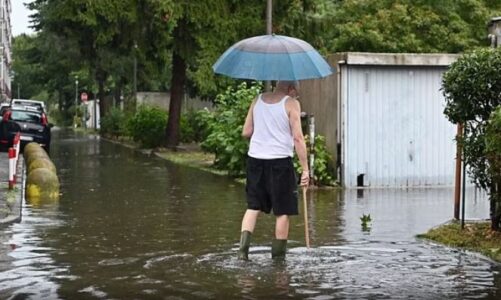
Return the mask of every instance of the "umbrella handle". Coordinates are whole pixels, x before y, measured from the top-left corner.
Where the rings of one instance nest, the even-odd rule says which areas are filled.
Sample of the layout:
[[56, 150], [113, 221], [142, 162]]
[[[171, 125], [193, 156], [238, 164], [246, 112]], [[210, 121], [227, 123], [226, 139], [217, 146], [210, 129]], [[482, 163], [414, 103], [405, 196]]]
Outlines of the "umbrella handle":
[[304, 217], [305, 231], [305, 235], [306, 247], [309, 248], [310, 248], [309, 229], [308, 215], [307, 202], [307, 191], [308, 187], [303, 186], [302, 189], [303, 194], [304, 212]]

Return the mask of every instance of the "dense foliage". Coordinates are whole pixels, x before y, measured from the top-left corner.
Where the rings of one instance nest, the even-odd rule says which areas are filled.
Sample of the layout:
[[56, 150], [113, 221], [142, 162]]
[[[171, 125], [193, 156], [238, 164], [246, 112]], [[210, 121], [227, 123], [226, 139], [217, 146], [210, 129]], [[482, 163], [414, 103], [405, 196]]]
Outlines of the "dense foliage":
[[[104, 117], [112, 105], [112, 96], [116, 102], [132, 100], [134, 94], [134, 62], [137, 62], [137, 89], [141, 91], [171, 91], [170, 124], [167, 129], [170, 144], [175, 145], [179, 141], [180, 107], [184, 92], [212, 99], [230, 85], [236, 86], [235, 81], [213, 73], [211, 67], [221, 53], [235, 42], [246, 37], [265, 34], [264, 14], [267, 1], [201, 0], [106, 0], [92, 1], [70, 0], [33, 0], [28, 5], [33, 11], [33, 22], [37, 33], [31, 37], [21, 36], [14, 38], [13, 67], [16, 75], [13, 84], [14, 91], [19, 87], [22, 98], [34, 98], [43, 93], [47, 94], [64, 118], [72, 118], [68, 111], [74, 103], [76, 76], [79, 81], [78, 92], [86, 91], [92, 98], [97, 94]], [[441, 1], [421, 0], [280, 0], [273, 3], [273, 31], [278, 34], [296, 36], [309, 42], [325, 54], [338, 51], [411, 52], [461, 52], [485, 43], [485, 24], [490, 18], [501, 14], [501, 2], [489, 0], [445, 0]]]
[[497, 206], [501, 205], [496, 196], [497, 191], [492, 173], [489, 172], [489, 164], [486, 146], [486, 130], [489, 118], [494, 110], [501, 105], [501, 71], [501, 48], [495, 49], [482, 49], [474, 51], [463, 56], [455, 62], [445, 74], [443, 80], [443, 87], [446, 100], [445, 114], [452, 123], [463, 123], [465, 127], [465, 135], [460, 141], [464, 150], [464, 159], [469, 171], [477, 186], [490, 192], [492, 225], [494, 229], [499, 229], [501, 220], [501, 213], [495, 213]]
[[101, 134], [107, 135], [115, 137], [123, 136], [127, 134], [126, 130], [127, 120], [124, 112], [117, 108], [112, 108], [108, 114], [102, 118], [100, 122], [100, 130]]
[[492, 208], [492, 212], [497, 216], [501, 216], [501, 106], [498, 106], [496, 110], [492, 113], [487, 126], [485, 135], [487, 159], [489, 163], [488, 168], [489, 174], [492, 179], [492, 186], [491, 195], [494, 199], [492, 203], [496, 206]]
[[208, 136], [210, 132], [210, 128], [209, 122], [212, 117], [212, 113], [206, 109], [200, 110], [194, 110], [192, 109], [182, 114], [181, 118], [180, 131], [180, 138], [183, 143], [193, 143], [191, 142], [199, 143], [205, 140]]
[[501, 13], [501, 2], [489, 0], [380, 0], [376, 1], [364, 0], [348, 0], [341, 1], [332, 18], [334, 20], [331, 32], [332, 39], [328, 40], [327, 48], [331, 51], [401, 52], [412, 52], [416, 53], [429, 52], [441, 52], [458, 53], [486, 43], [486, 25], [490, 18], [497, 16]]
[[150, 148], [159, 146], [162, 144], [164, 131], [164, 126], [167, 119], [167, 113], [164, 111], [156, 107], [144, 106], [140, 106], [136, 114], [127, 121], [127, 130], [129, 135], [134, 141], [139, 142], [142, 147]]
[[230, 87], [223, 93], [218, 95], [215, 101], [216, 109], [213, 118], [210, 119], [210, 133], [207, 138], [202, 144], [202, 148], [207, 151], [215, 154], [215, 167], [229, 171], [230, 175], [240, 176], [245, 173], [246, 157], [249, 141], [241, 136], [246, 116], [251, 103], [260, 92], [262, 86], [256, 85], [248, 87], [244, 82], [236, 90]]
[[[330, 154], [327, 150], [325, 141], [325, 137], [321, 135], [315, 135], [314, 148], [314, 160], [313, 164], [314, 174], [313, 181], [315, 185], [334, 185], [333, 173], [332, 169], [328, 166], [332, 163], [332, 158]], [[296, 154], [294, 157], [294, 165], [297, 172], [300, 175], [302, 171]], [[306, 135], [305, 138], [307, 149], [311, 149], [311, 144], [309, 136]]]

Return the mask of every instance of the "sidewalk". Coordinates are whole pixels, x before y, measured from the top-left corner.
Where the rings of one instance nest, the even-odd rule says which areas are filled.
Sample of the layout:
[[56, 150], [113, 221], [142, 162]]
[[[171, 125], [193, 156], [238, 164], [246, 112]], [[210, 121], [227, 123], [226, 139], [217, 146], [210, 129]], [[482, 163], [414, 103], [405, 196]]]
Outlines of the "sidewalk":
[[0, 226], [7, 225], [12, 223], [21, 221], [21, 215], [22, 201], [24, 193], [24, 188], [23, 184], [24, 176], [24, 161], [22, 156], [19, 157], [17, 168], [17, 178], [15, 186], [13, 190], [9, 190], [8, 186], [9, 168], [9, 163], [8, 154], [4, 152], [0, 152]]

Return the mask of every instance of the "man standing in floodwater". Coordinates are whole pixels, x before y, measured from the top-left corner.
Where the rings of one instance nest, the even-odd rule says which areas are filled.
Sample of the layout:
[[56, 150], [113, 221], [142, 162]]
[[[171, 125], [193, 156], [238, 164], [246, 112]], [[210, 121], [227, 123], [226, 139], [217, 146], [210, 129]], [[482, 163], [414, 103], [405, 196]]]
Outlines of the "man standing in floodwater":
[[275, 238], [272, 243], [272, 258], [285, 258], [286, 248], [289, 230], [289, 216], [298, 214], [298, 196], [296, 176], [292, 160], [294, 148], [298, 157], [302, 170], [300, 186], [307, 186], [309, 182], [309, 172], [307, 162], [307, 151], [301, 125], [300, 115], [301, 111], [299, 102], [296, 98], [298, 94], [298, 81], [278, 81], [274, 92], [260, 94], [253, 102], [250, 107], [243, 127], [242, 136], [250, 139], [247, 164], [247, 180], [246, 187], [247, 209], [242, 221], [240, 245], [238, 255], [239, 259], [248, 260], [248, 254], [251, 238], [260, 211], [268, 214], [272, 210], [276, 217]]

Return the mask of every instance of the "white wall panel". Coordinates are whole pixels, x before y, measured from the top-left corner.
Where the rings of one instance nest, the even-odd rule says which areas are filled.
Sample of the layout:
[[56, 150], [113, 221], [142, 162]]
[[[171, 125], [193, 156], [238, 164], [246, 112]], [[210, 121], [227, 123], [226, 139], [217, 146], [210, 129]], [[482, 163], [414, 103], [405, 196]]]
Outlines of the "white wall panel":
[[455, 160], [455, 126], [447, 121], [443, 113], [445, 101], [441, 91], [441, 77], [446, 68], [440, 67], [392, 67], [370, 66], [346, 66], [342, 86], [343, 124], [343, 151], [343, 180], [346, 187], [356, 187], [358, 174], [364, 174], [364, 186], [376, 187], [439, 186], [453, 184]]

